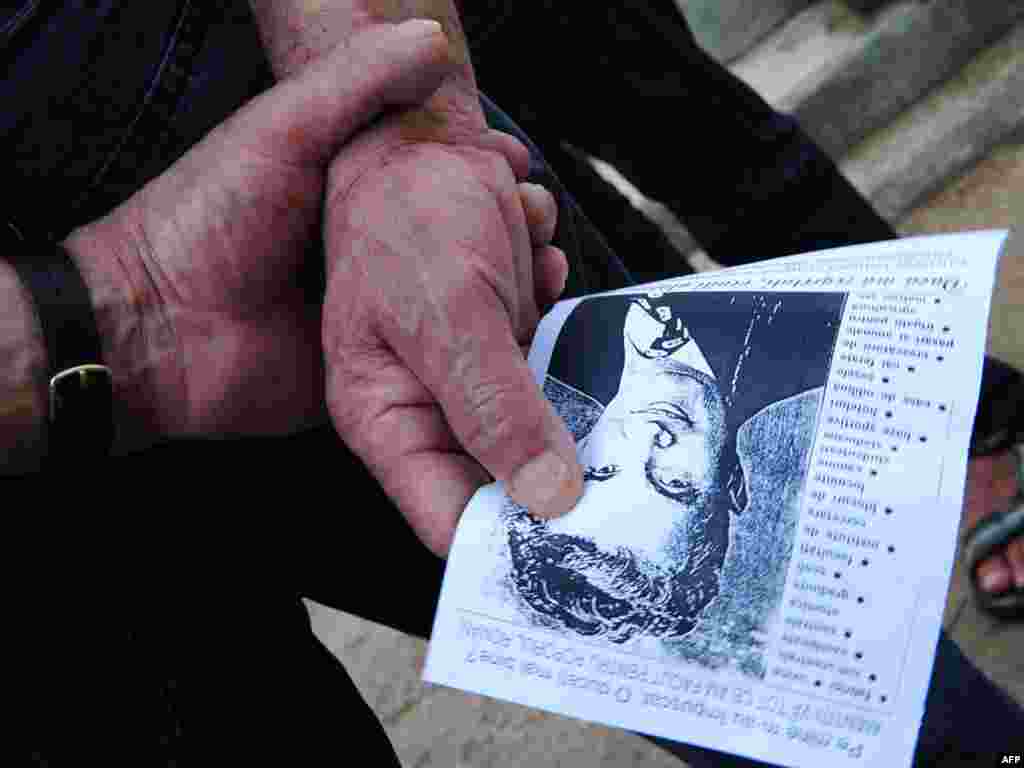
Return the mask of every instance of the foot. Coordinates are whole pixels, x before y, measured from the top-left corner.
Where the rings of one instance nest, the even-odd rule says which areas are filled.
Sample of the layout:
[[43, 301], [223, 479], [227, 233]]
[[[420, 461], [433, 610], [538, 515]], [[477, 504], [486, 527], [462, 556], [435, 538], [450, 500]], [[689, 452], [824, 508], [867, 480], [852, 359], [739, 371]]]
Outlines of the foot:
[[[996, 511], [1006, 509], [1018, 491], [1017, 460], [1012, 450], [998, 454], [974, 459], [969, 464], [964, 516], [965, 531], [971, 531], [984, 519]], [[1002, 551], [982, 561], [972, 575], [981, 590], [993, 595], [998, 595], [1013, 588], [1024, 589], [1024, 536], [1018, 536], [1010, 541]]]

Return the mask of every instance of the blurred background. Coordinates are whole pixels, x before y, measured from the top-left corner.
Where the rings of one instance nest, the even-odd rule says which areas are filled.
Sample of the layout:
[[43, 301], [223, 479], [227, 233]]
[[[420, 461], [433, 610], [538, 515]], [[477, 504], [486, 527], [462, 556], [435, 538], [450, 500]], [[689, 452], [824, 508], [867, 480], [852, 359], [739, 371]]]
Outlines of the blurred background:
[[[1024, 1], [940, 0], [905, 2], [870, 0], [676, 0], [701, 45], [777, 108], [795, 116], [807, 132], [838, 161], [846, 177], [905, 235], [1024, 226]], [[405, 767], [472, 766], [538, 768], [542, 766], [682, 766], [680, 762], [636, 735], [420, 683], [427, 643], [309, 602], [316, 633], [341, 660], [382, 721]], [[974, 609], [961, 564], [957, 565], [943, 622], [961, 648], [986, 673], [1024, 704], [1024, 625], [1000, 622]], [[989, 341], [989, 353], [1024, 369], [1024, 231], [1013, 235], [1003, 258], [994, 298]], [[717, 268], [666, 208], [630, 185], [609, 165], [593, 160], [595, 168], [666, 233], [683, 260], [698, 271]]]

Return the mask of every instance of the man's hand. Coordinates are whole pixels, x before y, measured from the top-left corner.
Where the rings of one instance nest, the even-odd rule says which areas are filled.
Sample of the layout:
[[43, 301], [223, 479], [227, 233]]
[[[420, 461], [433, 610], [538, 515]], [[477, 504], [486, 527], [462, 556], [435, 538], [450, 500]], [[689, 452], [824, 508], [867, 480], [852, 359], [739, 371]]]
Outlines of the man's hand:
[[359, 33], [298, 76], [282, 82], [235, 114], [167, 171], [107, 217], [73, 233], [68, 242], [95, 299], [107, 359], [115, 371], [122, 419], [138, 431], [168, 435], [210, 435], [288, 432], [324, 418], [320, 302], [306, 297], [297, 277], [310, 244], [318, 239], [327, 165], [352, 135], [387, 108], [421, 103], [435, 91], [454, 67], [440, 26], [416, 21], [401, 25], [381, 24]]
[[560, 295], [568, 269], [563, 253], [549, 246], [558, 210], [549, 194], [535, 186], [518, 184], [529, 172], [526, 148], [510, 137], [487, 129], [465, 39], [452, 0], [251, 0], [273, 66], [279, 77], [291, 77], [357, 32], [413, 16], [428, 16], [443, 23], [455, 70], [423, 106], [410, 109], [364, 134], [332, 165], [325, 221], [328, 279], [323, 330], [329, 411], [342, 438], [362, 458], [426, 544], [439, 555], [448, 552], [457, 518], [474, 491], [493, 476], [506, 482], [514, 498], [543, 516], [569, 510], [582, 490], [582, 475], [568, 431], [545, 402], [524, 361], [522, 351], [533, 335], [538, 309]]
[[404, 140], [405, 123], [400, 115], [357, 140], [332, 166], [324, 221], [329, 280], [323, 313], [328, 409], [343, 440], [364, 461], [422, 539], [438, 555], [448, 552], [459, 515], [474, 492], [492, 477], [504, 481], [512, 497], [544, 517], [568, 511], [581, 494], [582, 478], [569, 432], [542, 395], [523, 357], [538, 322], [538, 306], [552, 302], [561, 291], [568, 270], [563, 253], [549, 246], [557, 214], [554, 199], [540, 187], [516, 184], [529, 170], [524, 147], [492, 131], [452, 144]]

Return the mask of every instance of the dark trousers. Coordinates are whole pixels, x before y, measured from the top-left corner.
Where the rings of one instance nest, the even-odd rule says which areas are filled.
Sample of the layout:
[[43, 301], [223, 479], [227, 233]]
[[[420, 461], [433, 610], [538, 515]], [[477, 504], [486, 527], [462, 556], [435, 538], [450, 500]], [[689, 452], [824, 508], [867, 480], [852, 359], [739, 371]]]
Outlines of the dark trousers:
[[[429, 633], [445, 564], [422, 547], [364, 467], [327, 426], [290, 438], [179, 442], [116, 460], [87, 476], [33, 477], [10, 483], [11, 514], [7, 540], [14, 597], [8, 605], [15, 645], [11, 690], [25, 722], [16, 729], [39, 765], [79, 765], [91, 758], [108, 765], [249, 760], [296, 765], [390, 759], [383, 732], [342, 668], [312, 635], [300, 598], [307, 597], [423, 638]], [[222, 119], [273, 80], [244, 3], [43, 2], [14, 32], [0, 13], [4, 73], [0, 83], [0, 143], [4, 177], [19, 193], [9, 208], [24, 229], [55, 237], [109, 210], [164, 169]], [[666, 175], [665, 189], [677, 189], [677, 205], [695, 211], [688, 223], [704, 242], [733, 244], [713, 255], [742, 251], [735, 229], [749, 192], [795, 222], [799, 205], [809, 205], [799, 233], [779, 225], [758, 236], [758, 258], [811, 248], [825, 232], [845, 232], [846, 242], [890, 236], [865, 214], [865, 205], [785, 119], [760, 105], [724, 71], [679, 41], [695, 65], [693, 102], [706, 128], [705, 145], [680, 144], [679, 158], [664, 158], [684, 171]], [[923, 764], [938, 764], [940, 755], [982, 756], [985, 764], [1023, 728], [1020, 710], [976, 671], [942, 635], [919, 751]], [[533, 145], [534, 177], [556, 192], [561, 207], [556, 241], [571, 259], [568, 296], [623, 286], [635, 278], [581, 211]], [[665, 741], [664, 747], [697, 765], [742, 763]], [[788, 159], [805, 155], [814, 173], [788, 181]], [[490, 123], [525, 138], [505, 115], [485, 102]], [[672, 274], [640, 257], [634, 270], [647, 278]], [[591, 114], [632, 107], [597, 100]], [[749, 223], [771, 224], [770, 211], [753, 211]], [[718, 158], [707, 178], [689, 172], [710, 162]], [[495, 59], [516, 46], [495, 44]], [[828, 205], [812, 207], [827, 188]], [[489, 68], [482, 64], [481, 83], [487, 88]], [[654, 75], [637, 73], [637, 86]]]
[[530, 135], [594, 221], [615, 222], [604, 231], [614, 251], [630, 255], [630, 266], [645, 273], [657, 266], [658, 238], [645, 232], [621, 205], [628, 202], [596, 183], [593, 173], [562, 145], [566, 143], [609, 162], [646, 195], [667, 205], [714, 260], [731, 265], [831, 247], [894, 238], [896, 234], [857, 193], [793, 119], [775, 110], [698, 46], [674, 0], [614, 0], [597, 11], [590, 4], [540, 0], [516, 4], [514, 12], [499, 14], [479, 0], [467, 4], [464, 14], [473, 50], [473, 61], [482, 87]]

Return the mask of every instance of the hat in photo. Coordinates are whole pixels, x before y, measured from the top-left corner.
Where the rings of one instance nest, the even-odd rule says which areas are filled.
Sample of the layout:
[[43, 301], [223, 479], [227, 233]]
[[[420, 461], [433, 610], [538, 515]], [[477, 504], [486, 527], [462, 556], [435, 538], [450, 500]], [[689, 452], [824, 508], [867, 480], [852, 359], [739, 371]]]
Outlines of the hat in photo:
[[582, 391], [607, 406], [619, 389], [624, 362], [623, 340], [644, 356], [653, 359], [671, 358], [714, 378], [725, 403], [729, 427], [734, 430], [767, 405], [826, 384], [846, 294], [737, 292], [654, 293], [608, 296], [584, 300], [570, 314], [556, 344], [548, 374]]

